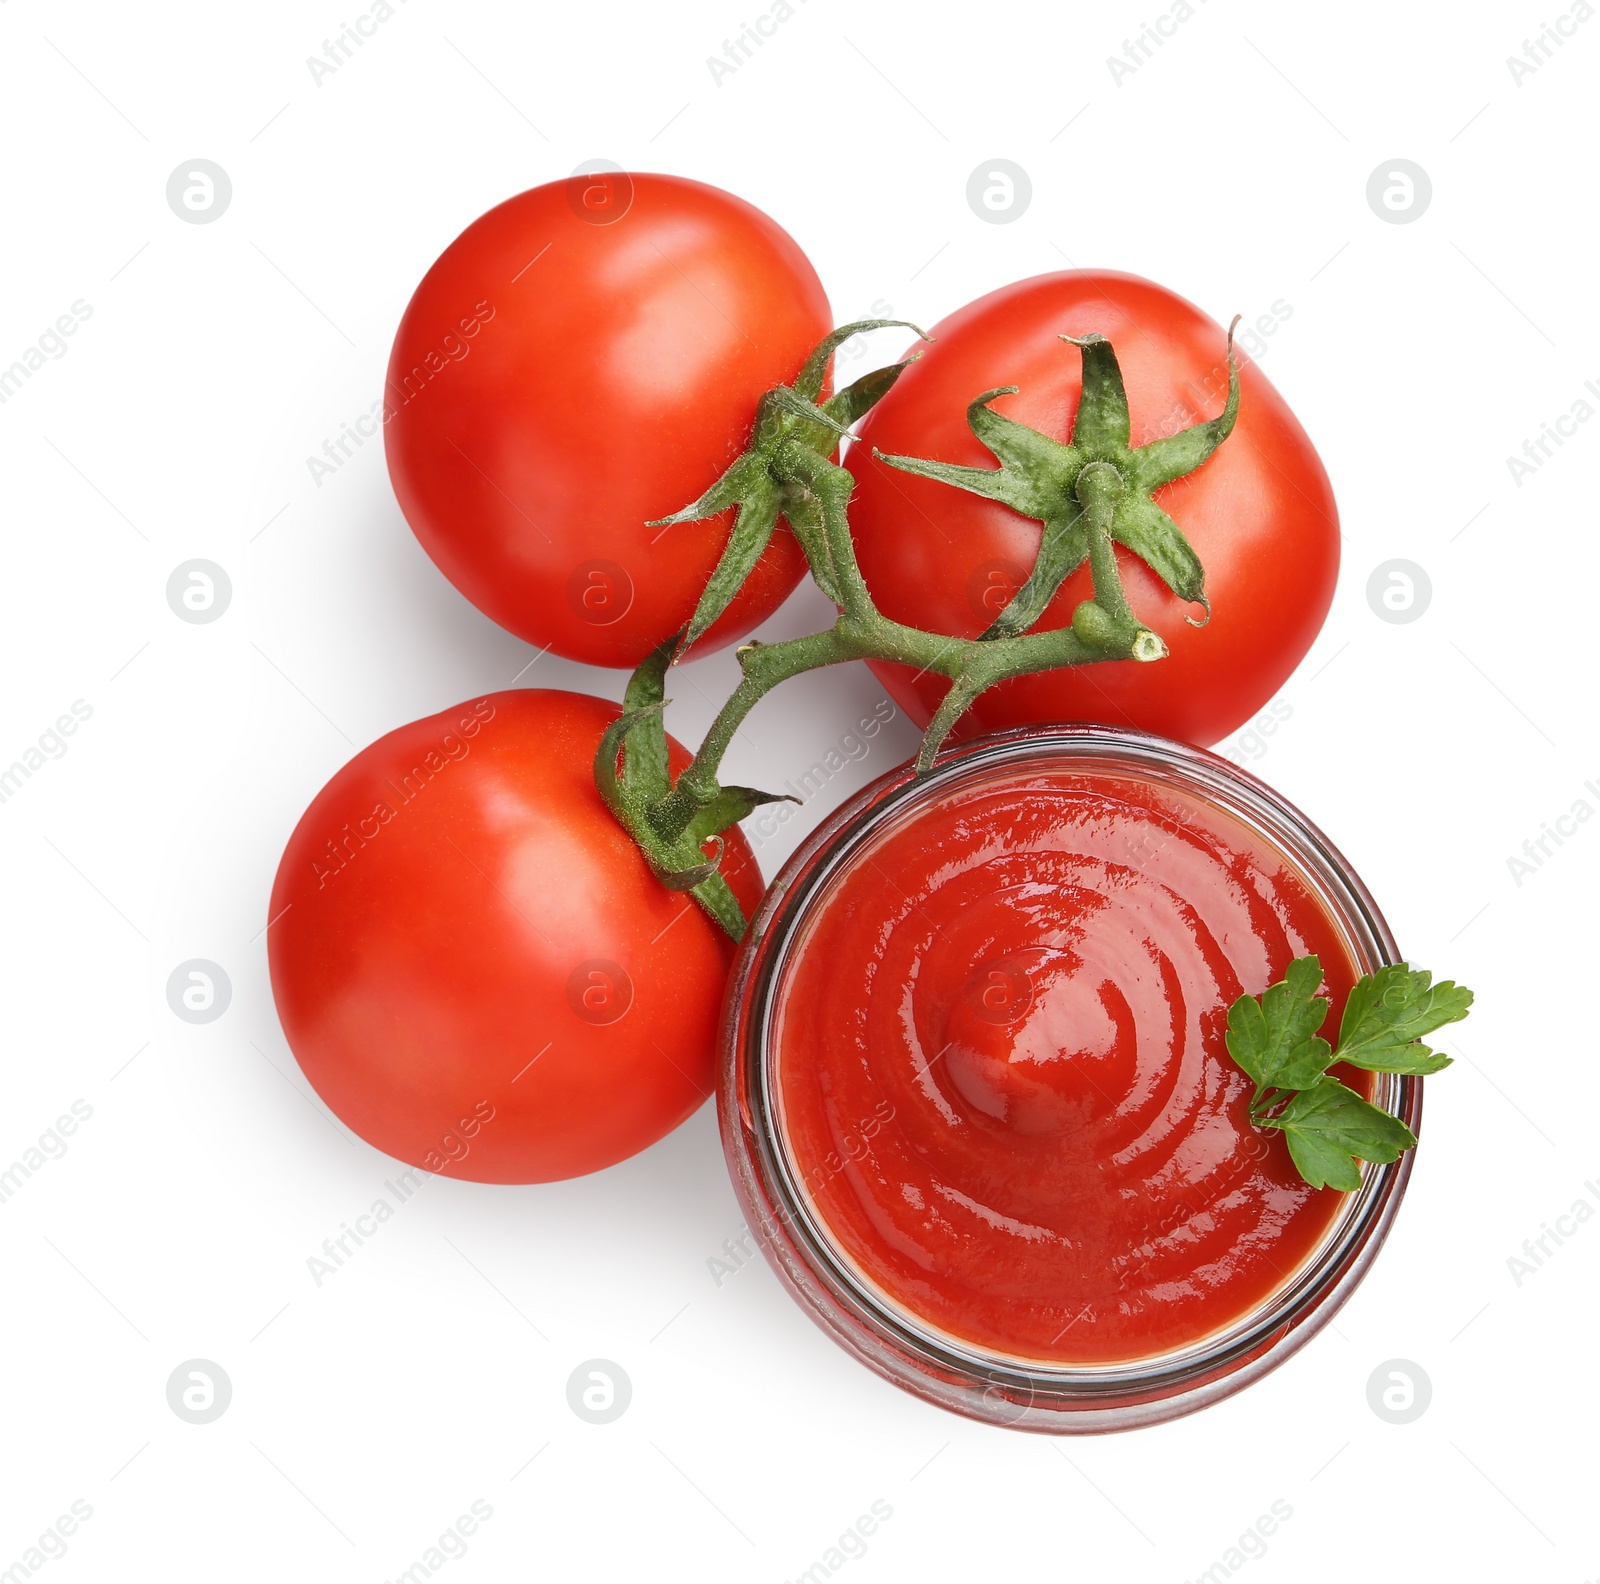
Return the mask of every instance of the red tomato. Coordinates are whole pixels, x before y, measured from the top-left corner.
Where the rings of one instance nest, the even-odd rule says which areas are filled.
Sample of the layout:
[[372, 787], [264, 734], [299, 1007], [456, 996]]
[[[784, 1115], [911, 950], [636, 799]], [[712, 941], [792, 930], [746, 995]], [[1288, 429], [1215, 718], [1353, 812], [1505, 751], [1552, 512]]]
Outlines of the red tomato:
[[[732, 514], [662, 530], [645, 526], [698, 498], [745, 445], [762, 392], [793, 379], [812, 348], [831, 328], [829, 305], [816, 273], [793, 240], [762, 212], [726, 192], [678, 177], [615, 174], [551, 182], [503, 203], [470, 225], [427, 272], [405, 313], [390, 357], [384, 416], [388, 467], [402, 511], [429, 555], [468, 600], [521, 638], [572, 660], [630, 668], [685, 625], [728, 537]], [[800, 548], [786, 528], [775, 535], [742, 591], [697, 646], [702, 653], [742, 636], [777, 608], [805, 572]]]
[[[1032, 567], [1042, 527], [1001, 504], [889, 468], [871, 458], [871, 448], [977, 467], [997, 465], [965, 424], [965, 406], [986, 390], [1016, 384], [1020, 392], [997, 400], [995, 410], [1065, 441], [1082, 388], [1079, 353], [1056, 338], [1098, 332], [1112, 341], [1126, 382], [1134, 446], [1171, 434], [1221, 412], [1227, 388], [1225, 330], [1186, 301], [1152, 282], [1113, 272], [1067, 271], [1020, 282], [977, 300], [934, 328], [934, 341], [865, 420], [848, 464], [858, 481], [850, 516], [861, 569], [881, 609], [892, 618], [947, 634], [975, 637], [993, 620]], [[1185, 621], [1197, 613], [1129, 552], [1117, 550], [1125, 588], [1134, 611], [1167, 641], [1171, 655], [1154, 663], [1104, 663], [1013, 679], [984, 693], [963, 719], [957, 735], [1054, 720], [1112, 723], [1207, 745], [1229, 736], [1267, 704], [1304, 655], [1327, 617], [1338, 571], [1340, 534], [1331, 484], [1308, 438], [1278, 393], [1255, 366], [1241, 356], [1242, 399], [1235, 430], [1197, 471], [1156, 492], [1155, 499], [1182, 528], [1204, 566], [1213, 617], [1203, 628]], [[883, 662], [872, 667], [908, 716], [925, 725], [946, 690], [945, 679]], [[1077, 604], [1093, 594], [1086, 565], [1068, 578], [1034, 629], [1066, 627]]]
[[[377, 1148], [428, 1171], [478, 1181], [526, 1183], [571, 1177], [612, 1165], [651, 1144], [687, 1118], [712, 1090], [717, 1017], [733, 945], [689, 896], [664, 889], [595, 791], [591, 762], [616, 705], [565, 691], [508, 690], [398, 728], [355, 756], [313, 800], [288, 842], [272, 892], [268, 944], [273, 993], [288, 1042], [311, 1084], [345, 1124]], [[762, 891], [758, 868], [742, 834], [728, 832], [723, 869], [748, 915]], [[674, 772], [688, 758], [672, 743]]]

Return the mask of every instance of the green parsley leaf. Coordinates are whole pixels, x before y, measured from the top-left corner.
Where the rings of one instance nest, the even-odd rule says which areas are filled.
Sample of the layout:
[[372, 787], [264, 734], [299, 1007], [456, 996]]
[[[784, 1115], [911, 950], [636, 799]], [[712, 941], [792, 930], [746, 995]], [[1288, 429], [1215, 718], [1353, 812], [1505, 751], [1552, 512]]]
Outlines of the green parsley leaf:
[[1317, 1034], [1328, 1014], [1329, 1002], [1315, 993], [1323, 981], [1320, 961], [1313, 955], [1292, 961], [1282, 982], [1273, 985], [1259, 998], [1240, 996], [1229, 1009], [1226, 1042], [1231, 1057], [1257, 1085], [1257, 1103], [1271, 1089], [1304, 1089], [1315, 1083], [1329, 1063], [1332, 1048]]
[[1260, 1125], [1281, 1129], [1297, 1169], [1311, 1186], [1353, 1191], [1361, 1185], [1356, 1157], [1377, 1163], [1391, 1163], [1417, 1143], [1415, 1135], [1397, 1118], [1371, 1104], [1336, 1079], [1324, 1076], [1313, 1086], [1299, 1091], [1276, 1117], [1261, 1119]]
[[1329, 1066], [1342, 1062], [1365, 1069], [1414, 1076], [1432, 1074], [1451, 1064], [1451, 1059], [1429, 1048], [1421, 1037], [1465, 1017], [1473, 1003], [1472, 992], [1448, 980], [1435, 985], [1430, 973], [1398, 963], [1361, 978], [1347, 998], [1336, 1050], [1320, 1034], [1330, 1003], [1316, 993], [1323, 979], [1319, 959], [1308, 955], [1290, 963], [1283, 978], [1258, 997], [1242, 996], [1229, 1008], [1226, 1047], [1235, 1062], [1256, 1085], [1249, 1116], [1256, 1126], [1281, 1130], [1299, 1174], [1313, 1186], [1352, 1191], [1361, 1185], [1357, 1159], [1389, 1164], [1417, 1142], [1409, 1127], [1325, 1073]]
[[1448, 980], [1434, 986], [1431, 974], [1399, 963], [1361, 980], [1350, 993], [1341, 1022], [1337, 1060], [1365, 1069], [1415, 1075], [1432, 1074], [1451, 1064], [1451, 1059], [1427, 1047], [1421, 1037], [1466, 1017], [1474, 999], [1471, 991]]

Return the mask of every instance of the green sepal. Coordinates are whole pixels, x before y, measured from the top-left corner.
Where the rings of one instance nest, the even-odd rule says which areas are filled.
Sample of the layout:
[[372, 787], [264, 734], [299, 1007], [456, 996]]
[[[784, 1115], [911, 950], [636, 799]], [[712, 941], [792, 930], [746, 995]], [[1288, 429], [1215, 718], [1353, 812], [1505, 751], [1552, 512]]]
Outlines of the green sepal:
[[[763, 402], [770, 404], [770, 409], [800, 419], [802, 423], [816, 425], [841, 438], [856, 438], [845, 423], [841, 422], [812, 400], [787, 387], [776, 387], [763, 397]], [[825, 452], [813, 446], [822, 455], [830, 455], [837, 442]]]
[[901, 471], [928, 478], [1001, 502], [1023, 515], [1042, 520], [1052, 514], [1064, 493], [1068, 496], [1082, 462], [1075, 450], [993, 410], [989, 404], [1000, 396], [1017, 394], [1017, 386], [989, 389], [969, 403], [966, 416], [970, 430], [1002, 464], [997, 470], [873, 452], [877, 459]]
[[1098, 333], [1079, 338], [1063, 335], [1060, 339], [1080, 349], [1082, 368], [1081, 394], [1072, 429], [1072, 444], [1087, 458], [1118, 461], [1128, 449], [1131, 430], [1126, 390], [1118, 361], [1110, 341]]
[[729, 538], [674, 653], [674, 659], [696, 641], [722, 615], [735, 598], [771, 541], [779, 516], [778, 488], [763, 474], [740, 503]]
[[[1232, 432], [1239, 407], [1239, 380], [1230, 327], [1228, 345], [1229, 390], [1223, 413], [1182, 433], [1139, 448], [1130, 447], [1131, 424], [1124, 381], [1112, 344], [1100, 334], [1059, 339], [1079, 349], [1083, 387], [1067, 444], [993, 410], [991, 402], [1018, 389], [1005, 386], [983, 393], [967, 406], [968, 427], [1001, 464], [993, 470], [874, 452], [886, 465], [997, 501], [1044, 525], [1033, 568], [1011, 601], [982, 636], [986, 640], [1016, 636], [1032, 629], [1068, 577], [1089, 558], [1090, 540], [1079, 529], [1078, 483], [1086, 466], [1107, 463], [1123, 482], [1109, 517], [1109, 537], [1147, 563], [1175, 595], [1209, 610], [1201, 561], [1176, 522], [1151, 499], [1151, 492], [1200, 466]], [[1113, 610], [1123, 603], [1114, 561], [1097, 568], [1096, 594]], [[1118, 585], [1102, 590], [1101, 580]]]
[[836, 605], [842, 604], [842, 594], [833, 573], [831, 552], [826, 541], [825, 526], [821, 504], [813, 494], [795, 494], [786, 505], [785, 515], [805, 555], [813, 580], [824, 595]]
[[738, 457], [710, 488], [695, 501], [666, 517], [647, 521], [646, 527], [665, 527], [713, 517], [740, 503], [765, 474], [765, 462], [748, 452]]
[[692, 841], [703, 842], [721, 834], [744, 819], [757, 807], [779, 801], [800, 802], [789, 794], [775, 794], [754, 788], [724, 785], [710, 804], [702, 805], [689, 824], [687, 834]]
[[660, 795], [671, 785], [664, 720], [666, 671], [680, 640], [670, 639], [652, 651], [631, 675], [623, 699], [624, 721], [636, 717], [623, 727], [620, 736], [625, 775], [629, 792], [646, 800]]
[[991, 403], [1000, 396], [1017, 394], [1020, 387], [1010, 386], [985, 391], [967, 405], [967, 419], [970, 430], [1005, 468], [1014, 472], [1019, 483], [1037, 482], [1045, 487], [1070, 490], [1085, 459], [1074, 446], [1060, 442], [994, 410]]
[[836, 604], [843, 604], [843, 591], [826, 530], [829, 508], [842, 513], [854, 484], [850, 474], [795, 438], [782, 441], [773, 453], [773, 468], [786, 478], [781, 498], [783, 512], [804, 551], [813, 579], [821, 591]]
[[[661, 778], [663, 786], [657, 788], [652, 768], [653, 752], [647, 745], [643, 752], [646, 767], [636, 782], [626, 763], [626, 746], [630, 735], [652, 720], [665, 736], [661, 721], [664, 705], [660, 703], [625, 712], [605, 728], [595, 758], [595, 775], [597, 786], [609, 808], [631, 826], [632, 816], [654, 796], [665, 790], [665, 774]], [[618, 766], [619, 756], [624, 756], [624, 771], [619, 775]]]
[[913, 356], [901, 362], [888, 365], [865, 374], [820, 404], [820, 410], [839, 423], [847, 426], [856, 422], [883, 398], [917, 357]]
[[875, 449], [873, 454], [876, 459], [895, 469], [929, 479], [1001, 502], [1019, 511], [1036, 497], [1025, 481], [1019, 481], [1004, 471], [888, 454]]
[[[662, 528], [710, 518], [737, 507], [729, 537], [671, 657], [675, 661], [714, 624], [732, 602], [769, 545], [780, 515], [788, 518], [814, 568], [822, 541], [812, 522], [796, 523], [779, 463], [802, 455], [826, 461], [836, 453], [843, 438], [854, 438], [848, 426], [869, 411], [895, 383], [907, 362], [870, 372], [818, 405], [832, 353], [853, 334], [888, 327], [908, 328], [928, 340], [920, 328], [900, 320], [864, 320], [835, 329], [812, 350], [792, 386], [776, 386], [761, 396], [749, 446], [699, 499], [648, 526]], [[837, 598], [837, 578], [819, 577], [830, 597]]]
[[[686, 891], [735, 941], [741, 938], [745, 925], [742, 909], [719, 869], [724, 847], [719, 832], [697, 837], [686, 834], [670, 842], [652, 827], [650, 812], [672, 788], [664, 722], [664, 681], [670, 659], [679, 644], [676, 638], [657, 647], [634, 671], [626, 689], [622, 713], [606, 727], [596, 752], [593, 776], [602, 798], [624, 829], [631, 835], [656, 878], [668, 889]], [[716, 847], [709, 859], [701, 852], [704, 842], [715, 837]]]
[[1083, 564], [1089, 555], [1088, 532], [1080, 510], [1075, 508], [1063, 516], [1046, 520], [1037, 558], [1029, 576], [981, 638], [987, 640], [1010, 637], [1027, 631], [1039, 618], [1066, 578]]
[[725, 878], [718, 872], [696, 887], [689, 893], [708, 915], [719, 924], [735, 943], [742, 939], [747, 923], [741, 906]]
[[1130, 494], [1118, 501], [1112, 520], [1111, 533], [1113, 540], [1129, 549], [1148, 565], [1179, 598], [1203, 605], [1209, 615], [1210, 606], [1204, 588], [1204, 570], [1199, 558], [1176, 522], [1146, 495]]
[[1240, 382], [1236, 356], [1233, 348], [1234, 332], [1239, 321], [1237, 316], [1229, 326], [1227, 347], [1228, 391], [1223, 411], [1217, 418], [1203, 422], [1172, 436], [1149, 443], [1132, 453], [1134, 478], [1131, 482], [1136, 489], [1151, 492], [1192, 472], [1208, 459], [1233, 431], [1240, 404]]
[[826, 377], [829, 360], [842, 344], [856, 335], [886, 328], [902, 328], [912, 330], [922, 341], [931, 341], [932, 337], [913, 323], [888, 319], [870, 319], [853, 322], [837, 328], [822, 339], [809, 355], [792, 384], [794, 392], [814, 403], [819, 397]]
[[716, 836], [716, 849], [711, 859], [674, 871], [651, 864], [656, 877], [668, 889], [687, 893], [736, 942], [742, 938], [747, 923], [740, 903], [719, 868], [723, 853], [722, 839]]
[[652, 862], [652, 869], [658, 879], [668, 889], [688, 892], [703, 884], [718, 873], [724, 849], [724, 842], [719, 834], [704, 839], [714, 843], [714, 851], [710, 857], [677, 869]]

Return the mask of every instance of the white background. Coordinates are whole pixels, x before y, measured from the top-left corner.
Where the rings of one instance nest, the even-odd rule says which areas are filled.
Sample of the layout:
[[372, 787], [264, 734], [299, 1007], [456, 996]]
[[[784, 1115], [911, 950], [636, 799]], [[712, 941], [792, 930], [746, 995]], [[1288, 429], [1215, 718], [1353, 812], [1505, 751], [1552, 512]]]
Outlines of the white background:
[[[1506, 1261], [1600, 1181], [1591, 990], [1600, 828], [1587, 823], [1518, 885], [1506, 860], [1600, 782], [1592, 688], [1595, 422], [1517, 484], [1505, 460], [1599, 382], [1591, 157], [1599, 20], [1517, 83], [1506, 61], [1561, 6], [1206, 3], [1120, 85], [1105, 62], [1161, 4], [897, 9], [803, 0], [755, 56], [717, 84], [706, 63], [761, 3], [544, 7], [410, 0], [319, 87], [305, 64], [360, 4], [0, 6], [4, 248], [0, 269], [0, 367], [82, 298], [93, 316], [0, 410], [0, 509], [6, 528], [0, 762], [19, 756], [78, 698], [94, 710], [67, 748], [3, 803], [6, 1040], [0, 1077], [0, 1167], [19, 1157], [77, 1099], [94, 1115], [0, 1207], [0, 1571], [77, 1499], [94, 1510], [45, 1579], [393, 1580], [476, 1499], [494, 1510], [446, 1579], [797, 1579], [877, 1499], [893, 1509], [844, 1578], [1196, 1579], [1276, 1500], [1293, 1509], [1246, 1578], [1588, 1579], [1600, 1574], [1591, 1459], [1600, 1224], [1590, 1221], [1519, 1285]], [[431, 567], [397, 513], [376, 442], [317, 488], [305, 459], [374, 400], [399, 312], [427, 264], [481, 210], [592, 157], [693, 175], [745, 195], [784, 224], [816, 262], [841, 321], [883, 304], [927, 324], [1001, 282], [1078, 263], [1126, 268], [1165, 281], [1221, 318], [1293, 306], [1262, 360], [1327, 459], [1344, 514], [1344, 566], [1329, 626], [1280, 697], [1293, 713], [1251, 764], [1329, 831], [1373, 887], [1408, 954], [1480, 992], [1451, 1071], [1429, 1083], [1426, 1138], [1395, 1235], [1335, 1329], [1243, 1396], [1175, 1425], [1111, 1438], [1055, 1441], [970, 1425], [881, 1384], [816, 1331], [758, 1259], [717, 1286], [706, 1263], [741, 1226], [708, 1108], [646, 1155], [586, 1181], [514, 1190], [437, 1180], [319, 1289], [305, 1261], [374, 1197], [394, 1164], [349, 1136], [309, 1094], [273, 1016], [262, 935], [275, 861], [303, 805], [355, 749], [400, 723], [512, 682], [533, 652], [476, 614]], [[802, 679], [763, 708], [729, 771], [774, 786], [802, 770], [882, 694], [861, 668]], [[168, 1011], [167, 975], [189, 957], [221, 963], [234, 985], [228, 1013], [199, 1028]], [[164, 599], [169, 572], [197, 556], [227, 569], [233, 604], [209, 626], [177, 621]], [[215, 224], [181, 224], [164, 199], [169, 173], [199, 156], [228, 171], [234, 198]], [[969, 173], [1000, 156], [1031, 174], [1032, 206], [1010, 225], [983, 224], [965, 202]], [[633, 1404], [609, 1426], [580, 1422], [564, 1395], [574, 1366], [599, 1356], [627, 1370]], [[234, 1398], [211, 1425], [183, 1423], [165, 1400], [173, 1367], [198, 1356], [227, 1371]], [[1427, 170], [1434, 197], [1413, 224], [1384, 224], [1365, 199], [1369, 174], [1400, 156]], [[1421, 1419], [1391, 1426], [1368, 1409], [1368, 1376], [1393, 1358], [1422, 1366], [1434, 1395]], [[1372, 569], [1400, 557], [1427, 570], [1432, 604], [1409, 624], [1380, 621], [1365, 596]], [[770, 874], [799, 829], [912, 748], [902, 721], [759, 856]], [[677, 685], [673, 732], [694, 740], [734, 671], [722, 655]], [[522, 680], [619, 695], [623, 678], [543, 658]], [[799, 594], [769, 631], [817, 626], [819, 597]]]

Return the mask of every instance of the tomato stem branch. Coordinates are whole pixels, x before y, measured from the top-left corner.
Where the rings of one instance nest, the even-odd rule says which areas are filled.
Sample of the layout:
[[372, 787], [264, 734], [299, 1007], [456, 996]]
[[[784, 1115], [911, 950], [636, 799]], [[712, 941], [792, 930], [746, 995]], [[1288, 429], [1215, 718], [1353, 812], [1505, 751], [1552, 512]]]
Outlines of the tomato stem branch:
[[[718, 798], [720, 764], [745, 718], [769, 691], [806, 671], [858, 659], [891, 661], [949, 677], [959, 708], [940, 712], [929, 726], [919, 753], [919, 769], [928, 768], [956, 719], [979, 692], [1001, 680], [1042, 670], [1119, 659], [1157, 659], [1166, 652], [1161, 640], [1130, 615], [1103, 522], [1104, 557], [1094, 565], [1097, 603], [1107, 608], [1107, 620], [1091, 634], [1074, 627], [998, 639], [966, 639], [922, 630], [889, 619], [876, 607], [859, 569], [844, 507], [854, 488], [853, 476], [841, 465], [796, 447], [779, 451], [774, 461], [787, 512], [817, 525], [828, 558], [827, 572], [843, 608], [830, 629], [773, 644], [749, 643], [739, 651], [742, 679], [707, 731], [699, 750], [668, 793], [651, 808], [650, 823], [660, 836], [671, 842], [688, 829], [697, 812]], [[1120, 480], [1088, 488], [1098, 499], [1115, 497]]]
[[[1001, 681], [1044, 670], [1123, 659], [1147, 662], [1165, 657], [1168, 647], [1130, 610], [1114, 549], [1120, 543], [1153, 565], [1175, 593], [1203, 602], [1203, 570], [1178, 528], [1149, 499], [1150, 491], [1198, 467], [1231, 432], [1238, 405], [1238, 378], [1229, 341], [1229, 397], [1221, 417], [1140, 449], [1130, 449], [1127, 402], [1115, 353], [1099, 335], [1072, 341], [1083, 357], [1084, 383], [1071, 443], [1056, 442], [988, 408], [1010, 388], [987, 392], [968, 408], [969, 425], [1002, 463], [998, 471], [876, 454], [889, 465], [1000, 501], [1045, 523], [1037, 565], [1023, 592], [989, 629], [974, 639], [929, 632], [894, 621], [878, 610], [860, 570], [846, 513], [855, 478], [833, 455], [850, 426], [890, 390], [910, 360], [871, 373], [822, 400], [826, 361], [847, 336], [892, 322], [866, 321], [834, 331], [812, 354], [792, 387], [777, 387], [762, 397], [750, 445], [700, 499], [662, 522], [669, 525], [738, 509], [727, 546], [686, 628], [641, 664], [630, 682], [623, 715], [606, 734], [596, 758], [596, 785], [665, 885], [687, 890], [736, 941], [746, 924], [741, 908], [720, 872], [720, 834], [772, 795], [720, 784], [720, 765], [740, 726], [767, 692], [806, 671], [858, 659], [894, 662], [951, 682], [925, 732], [917, 758], [918, 772], [928, 770], [952, 728], [981, 692]], [[818, 587], [838, 606], [838, 619], [826, 630], [777, 643], [749, 642], [738, 651], [743, 676], [677, 780], [668, 775], [663, 715], [665, 671], [725, 610], [764, 551], [780, 515], [790, 524]], [[1079, 603], [1067, 627], [1029, 632], [1070, 571], [1088, 560], [1094, 597]]]

